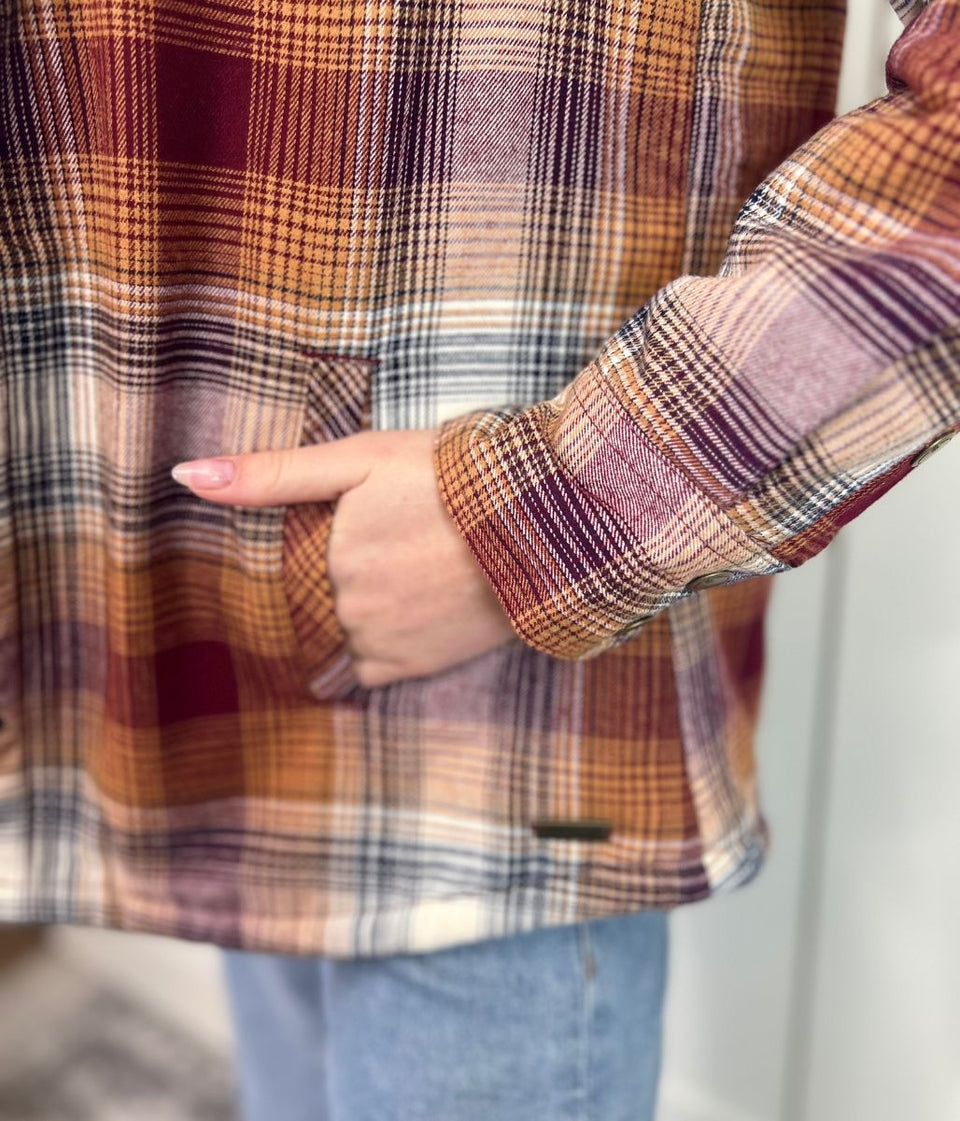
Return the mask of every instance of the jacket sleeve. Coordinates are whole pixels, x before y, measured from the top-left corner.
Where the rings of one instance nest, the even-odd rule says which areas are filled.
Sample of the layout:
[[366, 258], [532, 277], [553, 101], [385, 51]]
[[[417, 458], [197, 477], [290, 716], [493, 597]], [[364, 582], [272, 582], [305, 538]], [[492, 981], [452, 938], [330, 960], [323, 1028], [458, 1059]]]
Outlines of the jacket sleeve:
[[960, 427], [960, 0], [936, 0], [913, 20], [888, 57], [886, 96], [830, 123], [774, 171], [753, 193], [739, 214], [720, 272], [712, 277], [682, 276], [660, 289], [556, 398], [531, 407], [472, 413], [441, 425], [434, 463], [445, 504], [499, 596], [518, 634], [536, 649], [561, 658], [585, 658], [627, 639], [651, 617], [700, 588], [793, 568], [820, 551], [840, 528], [907, 473], [923, 452]]

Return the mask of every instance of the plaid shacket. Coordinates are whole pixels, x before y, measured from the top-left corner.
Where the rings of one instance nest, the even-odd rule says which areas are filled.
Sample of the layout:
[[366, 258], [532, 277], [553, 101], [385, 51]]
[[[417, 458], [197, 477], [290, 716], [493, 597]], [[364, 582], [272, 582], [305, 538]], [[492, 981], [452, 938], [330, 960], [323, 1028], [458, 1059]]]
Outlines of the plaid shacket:
[[[392, 0], [219, 0], [10, 0], [0, 15], [0, 917], [104, 924], [258, 949], [351, 956], [418, 950], [702, 898], [751, 879], [763, 861], [769, 834], [758, 805], [753, 749], [768, 576], [803, 563], [960, 422], [960, 0], [899, 6], [907, 28], [888, 60], [888, 95], [831, 122], [844, 18], [841, 0]], [[169, 477], [176, 461], [333, 439], [364, 428], [439, 427], [435, 464], [446, 505], [502, 600], [520, 638], [442, 675], [365, 692], [352, 678], [324, 569], [329, 504], [253, 509], [206, 504]]]

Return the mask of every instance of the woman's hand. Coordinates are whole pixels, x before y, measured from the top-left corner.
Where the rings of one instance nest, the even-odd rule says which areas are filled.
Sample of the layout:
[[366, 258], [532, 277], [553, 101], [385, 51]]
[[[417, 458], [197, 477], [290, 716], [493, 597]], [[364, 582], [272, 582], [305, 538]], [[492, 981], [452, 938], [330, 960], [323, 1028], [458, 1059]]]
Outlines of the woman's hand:
[[178, 464], [173, 476], [203, 499], [222, 504], [264, 506], [335, 500], [336, 506], [328, 544], [328, 577], [333, 588], [337, 615], [344, 629], [360, 683], [368, 687], [435, 673], [495, 648], [515, 635], [492, 589], [442, 503], [432, 465], [433, 430], [368, 431], [333, 442], [285, 450], [242, 454]]

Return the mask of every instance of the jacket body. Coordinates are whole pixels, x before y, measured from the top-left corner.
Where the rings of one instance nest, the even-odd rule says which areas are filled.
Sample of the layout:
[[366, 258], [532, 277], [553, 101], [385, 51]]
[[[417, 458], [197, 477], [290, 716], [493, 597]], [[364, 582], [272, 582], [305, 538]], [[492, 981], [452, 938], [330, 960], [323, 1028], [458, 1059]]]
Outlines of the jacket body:
[[[838, 0], [676, 0], [331, 3], [20, 0], [0, 18], [0, 262], [2, 649], [0, 700], [0, 914], [5, 919], [94, 923], [261, 950], [353, 956], [419, 950], [649, 907], [671, 907], [743, 884], [760, 869], [767, 843], [753, 754], [768, 577], [812, 555], [836, 529], [792, 526], [793, 552], [737, 521], [757, 550], [718, 549], [697, 571], [737, 569], [737, 580], [657, 602], [643, 623], [594, 648], [551, 646], [528, 635], [438, 676], [365, 691], [352, 677], [324, 568], [329, 504], [253, 509], [206, 504], [169, 478], [177, 461], [335, 439], [361, 429], [447, 426], [437, 465], [448, 502], [493, 580], [500, 563], [458, 512], [451, 426], [464, 416], [515, 417], [560, 393], [672, 278], [721, 272], [735, 220], [756, 185], [831, 118], [843, 26]], [[849, 491], [890, 486], [910, 453], [956, 421], [954, 399], [889, 446]], [[561, 525], [551, 547], [562, 565], [570, 535]], [[572, 518], [581, 483], [557, 501]]]

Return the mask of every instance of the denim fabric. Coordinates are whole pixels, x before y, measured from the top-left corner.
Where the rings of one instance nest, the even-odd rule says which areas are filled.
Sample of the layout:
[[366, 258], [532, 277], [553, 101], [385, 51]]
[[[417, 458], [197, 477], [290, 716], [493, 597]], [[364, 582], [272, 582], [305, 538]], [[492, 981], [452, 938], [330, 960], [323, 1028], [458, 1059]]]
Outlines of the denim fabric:
[[239, 1087], [245, 1121], [531, 1121], [652, 1121], [660, 1066], [661, 1020], [668, 959], [667, 912], [647, 911], [452, 947], [431, 953], [355, 959], [305, 958], [232, 951], [224, 956], [236, 1033]]

